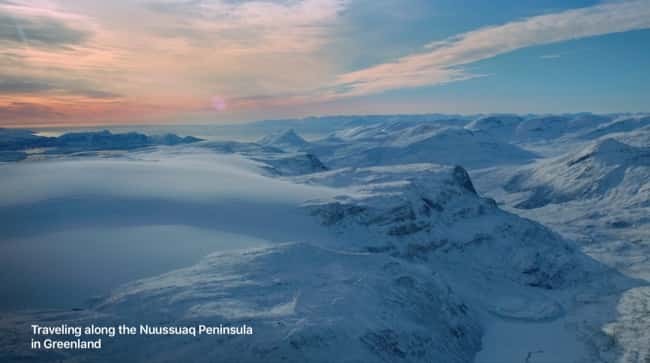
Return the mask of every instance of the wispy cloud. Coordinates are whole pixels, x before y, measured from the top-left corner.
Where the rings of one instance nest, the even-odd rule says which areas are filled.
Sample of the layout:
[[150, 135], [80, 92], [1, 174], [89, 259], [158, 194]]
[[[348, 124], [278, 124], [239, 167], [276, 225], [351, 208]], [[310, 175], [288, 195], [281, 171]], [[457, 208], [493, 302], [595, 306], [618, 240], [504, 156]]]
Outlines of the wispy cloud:
[[84, 96], [90, 98], [99, 98], [106, 99], [119, 97], [116, 94], [98, 89], [89, 84], [86, 80], [62, 79], [47, 77], [43, 78], [26, 76], [17, 76], [0, 73], [0, 95], [13, 94], [33, 94], [70, 95]]
[[32, 3], [17, 1], [15, 2], [0, 2], [0, 44], [6, 47], [11, 47], [12, 43], [24, 46], [50, 48], [71, 46], [81, 44], [91, 36], [92, 29], [83, 17], [68, 13], [58, 11], [51, 7], [34, 7]]
[[[98, 119], [109, 120], [117, 114], [146, 111], [154, 115], [205, 111], [216, 96], [224, 100], [223, 112], [243, 106], [247, 96], [306, 92], [325, 82], [337, 73], [329, 62], [318, 55], [318, 51], [330, 41], [329, 34], [349, 0], [236, 1], [228, 0], [157, 0], [101, 2], [41, 0], [16, 0], [0, 3], [0, 66], [0, 107], [5, 109], [0, 116], [0, 123], [28, 122], [28, 116], [53, 114], [70, 115], [72, 122], [94, 122]], [[82, 113], [81, 106], [88, 107], [88, 116]]]
[[[62, 116], [60, 113], [47, 106], [32, 103], [18, 102], [13, 102], [6, 105], [0, 105], [0, 120], [31, 119], [39, 118], [46, 119], [54, 119]], [[17, 123], [13, 125], [18, 125], [21, 123]]]
[[613, 33], [650, 28], [650, 1], [646, 0], [607, 3], [590, 7], [531, 17], [497, 26], [489, 26], [455, 36], [445, 40], [431, 43], [425, 47], [426, 51], [406, 56], [395, 61], [340, 75], [335, 84], [338, 96], [349, 96], [362, 95], [400, 88], [442, 84], [455, 81], [470, 79], [482, 75], [473, 73], [462, 66], [519, 49], [533, 46]]
[[[352, 97], [396, 89], [442, 84], [486, 76], [469, 68], [472, 63], [518, 49], [543, 44], [650, 27], [650, 0], [610, 2], [595, 6], [542, 15], [481, 28], [427, 44], [419, 52], [364, 69], [350, 72], [348, 55], [331, 43], [341, 40], [340, 28], [352, 20], [352, 0], [132, 0], [98, 1], [76, 0], [0, 0], [0, 124], [18, 124], [22, 122], [48, 123], [48, 116], [68, 123], [141, 122], [144, 116], [163, 121], [196, 118], [246, 119], [251, 117], [276, 117], [273, 112], [314, 107], [338, 107], [341, 103], [361, 101]], [[374, 49], [358, 49], [359, 54], [372, 53]], [[219, 107], [214, 107], [214, 100], [219, 100]]]
[[539, 58], [543, 59], [556, 59], [561, 58], [561, 55], [559, 54], [547, 54], [539, 56], [541, 57]]
[[149, 9], [182, 20], [181, 26], [172, 27], [160, 26], [160, 33], [172, 37], [181, 37], [214, 45], [218, 44], [221, 48], [229, 51], [258, 53], [265, 52], [284, 53], [309, 52], [318, 48], [327, 41], [330, 27], [340, 12], [344, 10], [349, 0], [316, 0], [282, 1], [263, 0], [251, 1], [230, 1], [218, 0], [214, 1], [190, 0], [167, 0], [147, 3]]

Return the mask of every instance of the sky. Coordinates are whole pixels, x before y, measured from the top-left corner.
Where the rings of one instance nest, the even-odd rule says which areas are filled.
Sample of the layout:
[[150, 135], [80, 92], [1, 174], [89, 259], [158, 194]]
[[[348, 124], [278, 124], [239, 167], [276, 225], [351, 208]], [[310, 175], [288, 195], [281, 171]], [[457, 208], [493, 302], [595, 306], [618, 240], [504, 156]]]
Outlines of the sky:
[[572, 0], [407, 0], [0, 0], [0, 126], [26, 127], [35, 126], [189, 123], [225, 123], [319, 115], [417, 113], [483, 113], [650, 112], [650, 0], [606, 1]]

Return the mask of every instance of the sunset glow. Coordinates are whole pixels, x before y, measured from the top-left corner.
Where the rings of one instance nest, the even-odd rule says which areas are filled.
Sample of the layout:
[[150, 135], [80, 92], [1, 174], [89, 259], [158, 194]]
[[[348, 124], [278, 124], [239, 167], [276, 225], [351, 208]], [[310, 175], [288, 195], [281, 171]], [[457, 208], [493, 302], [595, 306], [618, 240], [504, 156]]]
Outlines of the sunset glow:
[[[293, 117], [314, 114], [423, 112], [518, 112], [519, 108], [537, 112], [616, 111], [643, 111], [643, 94], [647, 94], [649, 83], [639, 79], [639, 66], [648, 64], [647, 50], [641, 49], [650, 37], [650, 3], [646, 0], [601, 3], [590, 0], [573, 5], [568, 2], [541, 1], [538, 6], [518, 7], [506, 15], [493, 10], [483, 14], [479, 24], [465, 17], [478, 9], [463, 8], [451, 17], [452, 3], [415, 1], [412, 8], [400, 9], [381, 1], [372, 4], [355, 0], [230, 1], [191, 1], [179, 0], [105, 1], [0, 0], [0, 125], [9, 126], [190, 122], [232, 122], [265, 118]], [[554, 97], [553, 89], [539, 90], [539, 99], [520, 107], [509, 70], [514, 64], [531, 68], [517, 78], [532, 93], [536, 77], [544, 67], [555, 67], [558, 89], [566, 82], [581, 96], [573, 102], [540, 102]], [[599, 91], [570, 79], [581, 72], [608, 73], [633, 96], [601, 103]], [[597, 41], [604, 52], [611, 48], [634, 54], [610, 58], [588, 55], [589, 46], [580, 44]], [[565, 52], [565, 42], [578, 42], [574, 51]], [[472, 94], [485, 91], [491, 96], [478, 101]], [[504, 87], [502, 94], [490, 94], [496, 84]], [[400, 41], [401, 34], [409, 33], [408, 43]], [[517, 60], [509, 59], [509, 54], [524, 56]], [[374, 13], [375, 19], [359, 15]], [[453, 83], [453, 92], [446, 91]]]

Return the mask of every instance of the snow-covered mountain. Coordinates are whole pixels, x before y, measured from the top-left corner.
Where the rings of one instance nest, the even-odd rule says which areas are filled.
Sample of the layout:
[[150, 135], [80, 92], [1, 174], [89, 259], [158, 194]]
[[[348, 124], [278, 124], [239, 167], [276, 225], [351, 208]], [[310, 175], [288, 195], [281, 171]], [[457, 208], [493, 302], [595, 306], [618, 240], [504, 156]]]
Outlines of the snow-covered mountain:
[[520, 164], [534, 159], [536, 155], [515, 145], [500, 141], [484, 133], [476, 133], [470, 130], [458, 127], [448, 127], [432, 124], [411, 124], [398, 123], [386, 125], [375, 125], [342, 130], [322, 140], [313, 142], [309, 150], [331, 167], [390, 165], [419, 163], [457, 164], [469, 168], [508, 164]]
[[308, 142], [298, 135], [293, 129], [290, 129], [279, 133], [272, 134], [264, 137], [257, 141], [257, 145], [258, 144], [265, 146], [269, 146], [289, 151], [294, 151], [303, 150], [308, 147]]
[[523, 117], [516, 115], [490, 115], [492, 116], [481, 117], [474, 120], [465, 126], [466, 129], [476, 132], [483, 132], [491, 136], [496, 138], [510, 140], [514, 138], [517, 129], [524, 119]]
[[555, 141], [561, 137], [581, 135], [585, 132], [590, 132], [601, 126], [617, 119], [617, 115], [596, 115], [588, 113], [581, 113], [577, 114], [536, 116], [532, 115], [525, 116], [515, 115], [491, 115], [476, 119], [465, 126], [469, 130], [486, 133], [500, 140], [508, 141], [520, 144], [548, 141]]
[[9, 150], [7, 149], [15, 150], [19, 148], [18, 145], [23, 145], [22, 148], [39, 146], [39, 142], [43, 142], [43, 140], [52, 139], [54, 138], [46, 138], [41, 136], [35, 135], [33, 131], [29, 130], [21, 129], [14, 129], [0, 128], [0, 149], [3, 150]]
[[198, 142], [200, 139], [190, 136], [182, 137], [172, 134], [148, 136], [144, 134], [134, 132], [114, 134], [107, 130], [96, 132], [77, 132], [64, 134], [56, 138], [56, 147], [68, 150], [101, 150], [124, 149], [131, 149], [154, 145], [174, 145]]
[[[558, 156], [543, 159], [529, 165], [502, 168], [496, 167], [477, 171], [473, 174], [480, 190], [496, 199], [507, 209], [542, 223], [566, 237], [579, 242], [583, 251], [605, 264], [628, 275], [650, 282], [650, 217], [650, 148], [648, 128], [640, 118], [623, 118], [573, 138], [566, 138], [559, 143], [552, 142], [546, 147], [568, 150]], [[621, 355], [610, 361], [639, 363], [648, 357], [648, 342], [650, 327], [648, 302], [647, 298], [650, 290], [645, 286], [628, 290], [618, 302], [616, 318], [602, 329], [614, 339], [621, 350]], [[597, 136], [595, 141], [585, 145], [584, 141]]]
[[[647, 288], [627, 275], [650, 282], [648, 231], [650, 147], [642, 116], [577, 114], [552, 116], [490, 115], [460, 118], [407, 116], [320, 118], [318, 127], [328, 130], [327, 119], [338, 125], [324, 138], [306, 141], [291, 129], [253, 142], [221, 141], [182, 142], [184, 138], [97, 133], [63, 136], [72, 151], [123, 148], [102, 158], [92, 152], [63, 153], [43, 162], [1, 163], [0, 232], [13, 243], [0, 246], [22, 246], [32, 240], [41, 243], [59, 232], [65, 240], [73, 231], [104, 227], [112, 232], [125, 227], [162, 224], [200, 229], [212, 240], [215, 232], [261, 240], [260, 248], [213, 253], [189, 267], [129, 282], [73, 310], [11, 312], [0, 317], [0, 360], [64, 361], [169, 360], [216, 361], [329, 362], [342, 356], [351, 362], [616, 362], [643, 362], [647, 353]], [[234, 325], [246, 324], [255, 330], [253, 336], [155, 337], [119, 337], [107, 339], [101, 352], [28, 350], [29, 323], [65, 324]], [[38, 136], [18, 132], [10, 137], [23, 145], [47, 141]], [[41, 250], [13, 254], [35, 258]], [[27, 148], [8, 147], [2, 152], [24, 152]], [[59, 138], [47, 138], [55, 149]]]
[[571, 153], [557, 158], [537, 163], [517, 173], [503, 186], [507, 192], [528, 192], [529, 196], [517, 204], [517, 208], [538, 208], [550, 203], [559, 203], [596, 198], [600, 200], [614, 200], [618, 204], [650, 206], [650, 152], [650, 148], [630, 146], [611, 138], [606, 138], [596, 142], [578, 154]]
[[381, 124], [402, 123], [422, 123], [461, 127], [471, 120], [472, 116], [441, 114], [403, 114], [399, 115], [350, 115], [311, 117], [299, 119], [271, 120], [263, 120], [247, 124], [231, 125], [229, 126], [239, 129], [239, 132], [249, 132], [254, 130], [263, 134], [282, 133], [289, 129], [294, 129], [298, 134], [323, 135], [333, 133], [345, 129]]
[[[592, 268], [588, 260], [583, 260], [572, 246], [541, 226], [500, 210], [492, 200], [483, 198], [477, 194], [467, 173], [463, 168], [428, 164], [412, 164], [396, 166], [341, 169], [299, 177], [299, 181], [347, 189], [348, 193], [326, 200], [307, 203], [310, 213], [320, 218], [322, 223], [345, 234], [360, 228], [373, 233], [370, 239], [366, 238], [360, 245], [364, 250], [382, 251], [411, 260], [425, 261], [438, 258], [445, 260], [432, 263], [438, 267], [457, 259], [458, 263], [470, 264], [477, 271], [524, 284], [552, 289], [583, 279], [582, 273]], [[338, 248], [350, 248], [344, 245]]]
[[[275, 225], [264, 224], [266, 229], [281, 228], [282, 218], [308, 217], [318, 223], [309, 231], [292, 230], [293, 240], [266, 248], [210, 255], [194, 266], [125, 285], [81, 311], [4, 316], [2, 323], [3, 359], [71, 359], [109, 361], [131, 357], [156, 361], [181, 357], [195, 361], [227, 360], [236, 355], [241, 362], [273, 361], [328, 362], [342, 354], [351, 361], [427, 362], [439, 359], [446, 362], [470, 362], [485, 347], [481, 344], [495, 333], [487, 333], [497, 321], [519, 322], [532, 328], [524, 334], [536, 334], [536, 325], [555, 320], [576, 328], [558, 330], [558, 340], [571, 333], [580, 356], [597, 357], [586, 348], [593, 340], [582, 342], [577, 337], [584, 306], [600, 306], [601, 300], [581, 294], [612, 293], [631, 283], [608, 271], [568, 242], [537, 223], [500, 210], [493, 201], [479, 196], [464, 168], [426, 164], [341, 169], [284, 179], [298, 189], [310, 190], [308, 198], [279, 200], [273, 203], [295, 205], [295, 214], [276, 215]], [[249, 325], [255, 329], [254, 336], [185, 338], [167, 337], [117, 338], [106, 341], [106, 348], [99, 352], [34, 352], [19, 344], [24, 325], [36, 319], [56, 323], [96, 324], [139, 323], [170, 326], [201, 324]], [[557, 341], [532, 339], [517, 348], [523, 357], [530, 351], [544, 348], [552, 357]], [[155, 176], [163, 190], [148, 192], [165, 196], [165, 177]], [[249, 221], [248, 231], [252, 229], [263, 221]]]
[[20, 129], [12, 129], [0, 128], [0, 162], [4, 161], [11, 162], [23, 160], [27, 158], [26, 150], [32, 148], [54, 146], [54, 138], [48, 138], [35, 135], [33, 131]]
[[[58, 137], [51, 137], [39, 136], [28, 130], [18, 130], [0, 129], [0, 152], [20, 153], [24, 156], [21, 160], [28, 156], [26, 151], [33, 149], [44, 149], [47, 154], [55, 154], [107, 150], [129, 150], [158, 145], [165, 145], [169, 146], [194, 143], [202, 140], [191, 136], [181, 137], [174, 134], [150, 135], [135, 132], [121, 133], [112, 133], [108, 130], [66, 133]], [[9, 162], [18, 160], [5, 160]]]
[[603, 123], [611, 119], [600, 115], [582, 114], [576, 115], [568, 115], [535, 117], [523, 120], [516, 129], [514, 137], [519, 142], [536, 142], [544, 140], [552, 140], [581, 131], [592, 129]]
[[312, 173], [327, 170], [327, 167], [315, 156], [309, 153], [298, 151], [288, 151], [294, 148], [266, 145], [258, 143], [210, 141], [196, 144], [197, 147], [205, 148], [219, 153], [230, 154], [238, 154], [244, 156], [249, 159], [260, 162], [267, 171], [274, 175], [296, 175]]
[[592, 131], [582, 136], [583, 138], [592, 140], [598, 138], [611, 134], [616, 133], [632, 131], [640, 129], [644, 127], [650, 126], [650, 116], [646, 115], [638, 115], [634, 117], [620, 117], [615, 119], [611, 122], [603, 125]]
[[246, 324], [254, 328], [254, 336], [173, 339], [172, 344], [165, 344], [165, 337], [152, 341], [125, 340], [112, 342], [106, 354], [112, 358], [146, 357], [153, 360], [183, 356], [199, 362], [230, 360], [233, 356], [239, 362], [331, 362], [334, 356], [360, 362], [387, 361], [400, 362], [427, 361], [442, 359], [447, 362], [468, 362], [480, 347], [481, 328], [476, 317], [440, 277], [433, 276], [421, 268], [384, 254], [339, 252], [305, 243], [290, 243], [269, 248], [209, 256], [193, 267], [124, 286], [94, 308], [101, 314], [157, 324]]

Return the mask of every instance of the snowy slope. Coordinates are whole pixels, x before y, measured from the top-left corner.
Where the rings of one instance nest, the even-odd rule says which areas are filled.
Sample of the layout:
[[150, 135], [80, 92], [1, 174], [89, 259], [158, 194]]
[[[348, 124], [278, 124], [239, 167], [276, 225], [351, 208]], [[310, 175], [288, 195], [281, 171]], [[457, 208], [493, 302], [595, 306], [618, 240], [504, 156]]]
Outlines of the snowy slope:
[[517, 146], [502, 142], [484, 133], [475, 133], [467, 129], [426, 124], [407, 125], [403, 124], [392, 124], [388, 125], [376, 125], [343, 130], [319, 142], [313, 142], [310, 151], [331, 167], [389, 165], [420, 163], [456, 164], [469, 168], [506, 164], [519, 164], [532, 160], [536, 155]]
[[466, 129], [476, 132], [483, 132], [493, 137], [508, 140], [513, 139], [517, 129], [524, 119], [523, 117], [516, 115], [490, 115], [492, 116], [482, 117], [472, 121], [465, 126]]
[[581, 113], [577, 114], [536, 116], [534, 115], [523, 116], [515, 115], [492, 115], [476, 119], [465, 126], [469, 130], [486, 133], [500, 140], [514, 142], [520, 144], [524, 143], [548, 141], [554, 141], [561, 137], [570, 136], [581, 135], [586, 132], [591, 132], [600, 126], [617, 119], [617, 115], [596, 115], [588, 113]]
[[[464, 128], [410, 118], [371, 123], [364, 119], [317, 141], [304, 143], [289, 133], [251, 143], [209, 142], [140, 148], [102, 159], [91, 156], [5, 164], [1, 167], [0, 233], [13, 239], [46, 238], [64, 230], [100, 226], [106, 229], [156, 224], [176, 224], [263, 239], [267, 248], [213, 254], [189, 267], [126, 284], [74, 311], [52, 311], [3, 314], [0, 321], [0, 360], [71, 361], [160, 361], [180, 359], [195, 361], [304, 361], [331, 362], [344, 355], [351, 362], [570, 362], [614, 361], [620, 356], [627, 362], [642, 362], [647, 352], [647, 290], [638, 283], [607, 268], [599, 260], [634, 277], [650, 278], [647, 262], [648, 191], [647, 184], [648, 152], [643, 129], [636, 127], [585, 147], [577, 139], [611, 118], [561, 116], [552, 119], [535, 116], [480, 118]], [[102, 353], [57, 352], [50, 355], [27, 350], [28, 324], [39, 320], [54, 323], [143, 323], [168, 325], [211, 324], [249, 324], [257, 332], [252, 336], [229, 338], [119, 338], [108, 340]], [[559, 143], [582, 150], [543, 160], [523, 148], [533, 144], [554, 149]], [[521, 145], [497, 136], [506, 129]], [[485, 191], [505, 205], [506, 211], [476, 189]], [[583, 249], [561, 236], [579, 239]], [[592, 242], [610, 238], [611, 245]], [[290, 150], [300, 143], [305, 151]], [[467, 171], [480, 180], [475, 185]]]
[[346, 129], [362, 126], [366, 126], [379, 124], [402, 123], [423, 123], [462, 127], [472, 118], [468, 116], [443, 114], [403, 114], [399, 115], [350, 115], [311, 117], [299, 119], [273, 120], [265, 120], [235, 126], [244, 130], [251, 129], [255, 129], [263, 134], [276, 133], [281, 133], [288, 129], [292, 129], [301, 134], [320, 135], [324, 135]]
[[632, 135], [612, 134], [616, 139], [607, 137], [594, 142], [578, 152], [572, 152], [522, 167], [485, 169], [474, 173], [478, 188], [495, 199], [512, 211], [545, 224], [568, 237], [582, 242], [585, 249], [600, 260], [618, 268], [633, 276], [650, 278], [650, 269], [642, 267], [648, 261], [645, 257], [650, 249], [650, 217], [650, 183], [650, 149], [646, 146], [633, 146], [617, 140], [634, 139], [641, 145], [647, 136], [635, 131]]
[[607, 135], [607, 137], [614, 138], [622, 142], [633, 146], [644, 147], [650, 147], [650, 125], [648, 125], [628, 132], [612, 133]]
[[[122, 189], [130, 179], [121, 172], [108, 189], [115, 199], [146, 185], [148, 179], [161, 181], [155, 189], [144, 189], [148, 198], [176, 198], [180, 210], [189, 211], [183, 204], [211, 205], [210, 213], [202, 218], [213, 218], [212, 226], [224, 228], [239, 218], [240, 228], [230, 232], [258, 231], [280, 243], [268, 248], [209, 256], [195, 266], [127, 284], [80, 312], [7, 315], [2, 321], [3, 359], [74, 359], [111, 362], [128, 356], [147, 361], [189, 357], [194, 361], [230, 360], [233, 356], [244, 362], [267, 361], [328, 362], [342, 354], [353, 362], [389, 361], [394, 362], [470, 362], [483, 347], [484, 331], [498, 322], [513, 321], [535, 327], [550, 321], [559, 321], [554, 331], [576, 338], [583, 327], [575, 318], [584, 306], [600, 306], [599, 298], [577, 299], [584, 292], [611, 294], [629, 282], [615, 276], [567, 242], [541, 225], [500, 210], [491, 200], [479, 197], [466, 171], [459, 167], [424, 164], [335, 170], [278, 180], [256, 174], [256, 164], [241, 160], [202, 155], [199, 162], [189, 163], [193, 150], [185, 152], [160, 150], [153, 154], [139, 153], [136, 161], [101, 161], [101, 169], [148, 170], [138, 183]], [[109, 341], [102, 353], [59, 352], [51, 356], [24, 349], [20, 337], [25, 331], [24, 324], [35, 319], [60, 322], [94, 323], [143, 322], [168, 325], [245, 323], [256, 328], [256, 335], [231, 338], [122, 338]], [[47, 193], [58, 193], [58, 200], [67, 198], [64, 190], [55, 189], [70, 172], [47, 182]], [[251, 214], [262, 208], [275, 210], [272, 224]], [[580, 357], [592, 357], [586, 346], [594, 342], [575, 338]], [[187, 189], [170, 196], [168, 192], [180, 179]], [[534, 350], [545, 344], [531, 339], [521, 349]], [[187, 174], [179, 179], [168, 179], [175, 168]], [[226, 202], [229, 194], [245, 199], [234, 204]], [[265, 197], [245, 194], [247, 190], [266, 191]], [[223, 170], [213, 167], [225, 162], [229, 166]], [[21, 172], [38, 165], [24, 164]], [[86, 182], [99, 190], [108, 187]], [[36, 199], [47, 204], [48, 195]], [[25, 203], [14, 198], [10, 205]], [[8, 193], [19, 186], [9, 184]], [[188, 220], [195, 220], [201, 210]], [[83, 170], [93, 171], [89, 164]]]
[[264, 146], [269, 146], [289, 151], [294, 151], [303, 150], [307, 147], [309, 143], [300, 136], [292, 129], [287, 130], [282, 132], [269, 135], [266, 136], [257, 141], [256, 143]]
[[611, 122], [604, 125], [582, 136], [583, 138], [593, 140], [609, 134], [632, 131], [645, 127], [650, 125], [650, 116], [641, 114], [634, 117], [620, 117], [615, 119]]
[[650, 148], [631, 146], [610, 138], [598, 141], [578, 154], [572, 153], [536, 164], [516, 174], [503, 186], [507, 192], [528, 192], [529, 196], [515, 206], [519, 208], [536, 208], [551, 203], [560, 203], [569, 201], [596, 198], [603, 200], [609, 199], [617, 203], [632, 206], [650, 206], [650, 184]]
[[[468, 362], [479, 348], [481, 331], [477, 320], [440, 279], [415, 266], [385, 255], [340, 253], [306, 244], [284, 244], [272, 248], [209, 256], [193, 267], [127, 285], [117, 290], [91, 312], [79, 312], [74, 318], [77, 323], [111, 324], [117, 321], [169, 326], [203, 324], [248, 325], [254, 328], [253, 336], [188, 338], [168, 337], [140, 339], [131, 337], [110, 339], [102, 353], [78, 354], [82, 360], [103, 361], [145, 361], [190, 360], [196, 362], [230, 361], [245, 362], [331, 362], [340, 356], [351, 362], [369, 362], [380, 361], [403, 362], [442, 360], [446, 362]], [[18, 350], [2, 352], [2, 358], [13, 360], [25, 359], [36, 354]], [[58, 354], [41, 354], [40, 359], [59, 359], [75, 355], [63, 352]], [[5, 319], [0, 326], [22, 323]]]
[[443, 259], [437, 263], [446, 264], [456, 261], [472, 265], [476, 273], [485, 273], [529, 286], [553, 289], [585, 279], [585, 273], [595, 268], [590, 259], [584, 259], [574, 247], [540, 225], [500, 210], [491, 199], [482, 198], [477, 194], [467, 173], [463, 168], [423, 164], [363, 168], [347, 168], [300, 177], [299, 181], [351, 190], [351, 194], [338, 195], [328, 200], [307, 203], [310, 213], [320, 218], [321, 223], [346, 235], [358, 229], [373, 235], [371, 239], [366, 238], [361, 246], [364, 250], [383, 251], [412, 260]]
[[[623, 121], [612, 123], [607, 134], [602, 127], [594, 134], [605, 135], [586, 146], [577, 147], [578, 151], [543, 160], [529, 166], [506, 168], [492, 168], [475, 172], [478, 188], [498, 200], [509, 210], [542, 223], [565, 236], [580, 243], [583, 251], [603, 263], [628, 275], [650, 283], [650, 194], [650, 153], [647, 127], [636, 121]], [[640, 287], [626, 291], [622, 297], [616, 301], [616, 321], [607, 324], [603, 330], [613, 339], [621, 350], [621, 354], [610, 361], [637, 363], [648, 359], [649, 326], [648, 287]], [[628, 131], [614, 132], [622, 129]]]
[[514, 137], [519, 142], [534, 142], [544, 140], [553, 140], [565, 135], [595, 128], [600, 124], [609, 120], [608, 117], [586, 114], [580, 114], [576, 115], [534, 117], [521, 122], [516, 129]]
[[197, 143], [195, 146], [213, 151], [218, 153], [242, 155], [248, 159], [260, 162], [266, 171], [273, 175], [296, 175], [305, 174], [327, 170], [327, 168], [314, 154], [298, 151], [287, 151], [291, 148], [280, 149], [279, 147], [267, 145], [261, 145], [257, 143], [211, 141], [207, 142]]

